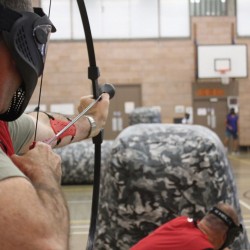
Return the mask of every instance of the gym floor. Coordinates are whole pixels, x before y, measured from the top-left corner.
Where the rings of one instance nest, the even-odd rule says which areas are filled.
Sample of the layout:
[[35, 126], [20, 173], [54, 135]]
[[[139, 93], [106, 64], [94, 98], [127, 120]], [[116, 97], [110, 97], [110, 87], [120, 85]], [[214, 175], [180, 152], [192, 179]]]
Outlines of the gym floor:
[[[70, 223], [71, 227], [70, 244], [70, 250], [85, 250], [87, 243], [89, 226], [91, 210], [92, 194], [92, 185], [84, 185], [82, 186], [63, 186], [63, 190], [69, 206], [70, 213], [71, 219]], [[250, 152], [246, 152], [238, 155], [228, 155], [230, 161], [232, 166], [235, 177], [238, 190], [238, 195], [242, 211], [245, 226], [246, 230], [247, 228], [249, 240], [250, 238], [250, 173]]]

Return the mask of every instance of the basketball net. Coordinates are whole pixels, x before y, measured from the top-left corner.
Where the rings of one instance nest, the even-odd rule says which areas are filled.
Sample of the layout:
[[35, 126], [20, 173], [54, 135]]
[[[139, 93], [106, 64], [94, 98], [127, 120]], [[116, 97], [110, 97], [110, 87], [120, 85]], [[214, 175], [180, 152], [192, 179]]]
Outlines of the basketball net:
[[221, 83], [225, 85], [229, 84], [230, 82], [230, 78], [225, 74], [230, 70], [228, 69], [221, 69], [217, 71], [220, 73]]

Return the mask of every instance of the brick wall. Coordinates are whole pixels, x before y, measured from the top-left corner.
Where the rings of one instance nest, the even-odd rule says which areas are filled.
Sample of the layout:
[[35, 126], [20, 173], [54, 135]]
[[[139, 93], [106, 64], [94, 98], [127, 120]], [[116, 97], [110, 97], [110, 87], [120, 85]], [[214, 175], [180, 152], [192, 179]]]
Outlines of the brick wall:
[[[95, 50], [97, 58], [97, 63], [101, 72], [100, 83], [104, 82], [108, 82], [116, 84], [141, 84], [142, 88], [142, 102], [144, 106], [161, 106], [162, 110], [162, 118], [163, 122], [172, 122], [176, 114], [174, 109], [175, 105], [192, 106], [192, 83], [195, 79], [195, 51], [194, 40], [199, 44], [231, 44], [234, 33], [235, 17], [197, 17], [192, 19], [191, 25], [193, 32], [191, 39], [182, 39], [176, 40], [172, 39], [120, 41], [95, 41]], [[73, 103], [77, 107], [78, 100], [81, 95], [85, 95], [91, 93], [90, 82], [87, 78], [88, 59], [85, 42], [80, 41], [78, 42], [50, 42], [45, 71], [43, 87], [42, 102], [48, 105], [58, 103]], [[250, 113], [249, 104], [250, 82], [248, 78], [239, 80], [240, 120], [240, 145], [250, 145]], [[236, 39], [236, 43], [241, 43], [250, 44], [250, 39]], [[37, 103], [38, 89], [37, 89], [30, 103]]]

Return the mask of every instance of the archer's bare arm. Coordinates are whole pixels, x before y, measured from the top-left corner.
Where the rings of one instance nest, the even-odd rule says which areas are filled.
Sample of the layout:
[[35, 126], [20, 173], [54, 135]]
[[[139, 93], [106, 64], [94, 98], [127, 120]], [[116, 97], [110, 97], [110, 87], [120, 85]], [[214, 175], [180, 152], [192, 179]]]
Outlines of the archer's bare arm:
[[22, 177], [11, 177], [0, 182], [0, 200], [1, 208], [0, 219], [1, 223], [0, 232], [1, 237], [0, 240], [1, 250], [57, 250], [67, 250], [69, 237], [69, 219], [68, 210], [60, 188], [61, 174], [61, 162], [59, 157], [52, 151], [51, 147], [43, 143], [37, 143], [35, 147], [22, 156], [13, 155], [11, 158], [13, 162], [30, 180]]
[[[97, 135], [104, 126], [106, 122], [108, 116], [109, 102], [109, 96], [106, 92], [102, 94], [102, 99], [98, 102], [88, 111], [86, 115], [89, 115], [93, 117], [96, 123], [97, 127], [96, 132], [93, 136]], [[72, 137], [68, 136], [63, 138], [58, 146], [59, 148], [66, 145], [72, 142], [80, 141], [87, 138], [90, 131], [90, 123], [86, 117], [82, 117], [75, 123], [76, 129], [76, 134], [73, 140], [71, 141]], [[43, 112], [39, 112], [38, 127], [37, 132], [36, 141], [44, 141], [54, 136], [56, 134], [51, 127], [49, 119], [47, 115]], [[89, 104], [93, 102], [92, 96], [85, 96], [80, 99], [80, 102], [78, 108], [79, 113], [86, 108]], [[65, 115], [49, 113], [57, 120], [68, 121]], [[27, 152], [34, 139], [33, 137], [28, 144], [22, 149], [22, 152]], [[35, 124], [36, 122], [37, 112], [28, 113], [32, 119]], [[56, 140], [52, 146], [55, 147]], [[72, 119], [75, 117], [67, 117]]]

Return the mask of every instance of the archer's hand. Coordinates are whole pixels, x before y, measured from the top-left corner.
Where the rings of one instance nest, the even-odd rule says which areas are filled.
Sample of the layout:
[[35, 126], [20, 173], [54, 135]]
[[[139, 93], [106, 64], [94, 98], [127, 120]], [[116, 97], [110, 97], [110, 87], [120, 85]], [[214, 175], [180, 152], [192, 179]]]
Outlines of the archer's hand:
[[[109, 102], [109, 94], [103, 92], [101, 100], [96, 103], [87, 113], [86, 115], [92, 116], [94, 119], [96, 123], [97, 128], [96, 130], [96, 134], [93, 135], [96, 136], [105, 125], [108, 116]], [[81, 112], [89, 105], [94, 101], [93, 96], [85, 96], [80, 99], [80, 103], [78, 107], [78, 111], [79, 113]]]
[[34, 185], [38, 184], [39, 185], [47, 185], [49, 186], [60, 185], [62, 173], [61, 168], [61, 158], [57, 154], [53, 152], [51, 146], [41, 142], [37, 142], [34, 148], [28, 151], [24, 155], [20, 156], [15, 155], [11, 156], [13, 162], [31, 181]]

